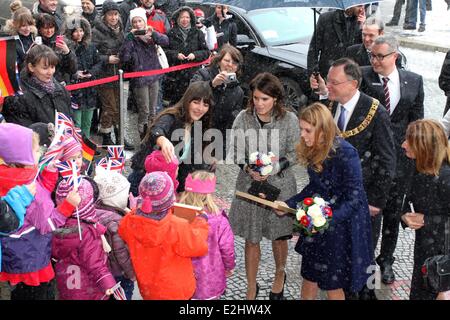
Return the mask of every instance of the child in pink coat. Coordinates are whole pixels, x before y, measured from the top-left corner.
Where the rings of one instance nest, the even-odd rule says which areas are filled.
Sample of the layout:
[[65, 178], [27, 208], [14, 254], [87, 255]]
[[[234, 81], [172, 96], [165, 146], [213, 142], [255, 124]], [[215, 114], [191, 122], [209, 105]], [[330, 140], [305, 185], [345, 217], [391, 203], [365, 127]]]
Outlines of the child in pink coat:
[[235, 267], [234, 236], [226, 214], [224, 210], [218, 208], [214, 201], [213, 196], [215, 192], [216, 182], [216, 178], [213, 173], [205, 171], [197, 171], [187, 176], [185, 183], [185, 191], [181, 194], [180, 203], [196, 206], [204, 208], [208, 217], [209, 232], [208, 235], [208, 254], [202, 257], [192, 258], [197, 284], [195, 293], [192, 299], [205, 300], [219, 299], [226, 289], [226, 277], [230, 277]]

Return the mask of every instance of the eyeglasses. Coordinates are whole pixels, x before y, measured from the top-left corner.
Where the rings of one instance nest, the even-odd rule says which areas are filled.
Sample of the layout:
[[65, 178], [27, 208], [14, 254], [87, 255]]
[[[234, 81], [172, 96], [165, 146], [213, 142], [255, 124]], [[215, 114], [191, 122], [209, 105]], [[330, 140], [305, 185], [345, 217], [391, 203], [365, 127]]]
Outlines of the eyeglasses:
[[387, 57], [392, 54], [396, 52], [391, 52], [387, 54], [383, 55], [379, 54], [380, 55], [373, 55], [373, 54], [369, 52], [368, 54], [370, 59], [375, 59], [381, 62], [382, 61]]
[[354, 81], [354, 79], [348, 79], [348, 80], [340, 82], [333, 81], [329, 81], [328, 80], [327, 85], [337, 86], [345, 83], [350, 81]]

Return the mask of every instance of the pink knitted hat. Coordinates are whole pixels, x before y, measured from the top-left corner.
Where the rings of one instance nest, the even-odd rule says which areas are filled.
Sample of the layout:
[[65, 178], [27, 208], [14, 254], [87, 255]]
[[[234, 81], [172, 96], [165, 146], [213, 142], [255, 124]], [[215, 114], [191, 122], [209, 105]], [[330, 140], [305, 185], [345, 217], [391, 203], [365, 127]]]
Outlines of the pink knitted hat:
[[[91, 182], [84, 178], [82, 178], [80, 184], [78, 188], [78, 192], [81, 198], [81, 201], [77, 208], [80, 219], [91, 221], [98, 221], [95, 213], [95, 208], [94, 204], [96, 200], [94, 188]], [[66, 198], [68, 194], [73, 188], [63, 180], [58, 185], [56, 189], [56, 201], [58, 205]], [[76, 210], [72, 214], [73, 218], [77, 216]]]
[[139, 187], [139, 194], [142, 198], [142, 205], [140, 209], [142, 212], [148, 214], [154, 212], [163, 212], [167, 210], [171, 207], [175, 201], [174, 187], [171, 179], [166, 172], [153, 172], [145, 175], [141, 181]]
[[82, 151], [82, 147], [80, 143], [72, 137], [70, 137], [66, 139], [62, 142], [63, 151], [62, 149], [62, 155], [60, 159], [62, 161], [66, 161], [78, 153]]
[[175, 156], [169, 164], [168, 164], [160, 150], [155, 150], [149, 155], [147, 157], [145, 161], [145, 169], [147, 173], [159, 171], [167, 172], [171, 179], [174, 185], [175, 191], [178, 187], [179, 183], [176, 178], [177, 178], [177, 173], [179, 162]]

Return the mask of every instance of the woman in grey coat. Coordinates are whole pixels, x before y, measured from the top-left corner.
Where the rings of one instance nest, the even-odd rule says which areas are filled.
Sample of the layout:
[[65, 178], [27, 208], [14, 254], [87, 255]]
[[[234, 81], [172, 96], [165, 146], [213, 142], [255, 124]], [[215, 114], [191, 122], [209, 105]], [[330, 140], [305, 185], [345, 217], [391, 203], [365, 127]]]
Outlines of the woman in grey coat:
[[[263, 73], [256, 76], [250, 83], [252, 94], [246, 110], [240, 112], [233, 124], [233, 132], [228, 157], [236, 162], [241, 168], [236, 184], [236, 190], [247, 192], [253, 181], [265, 181], [282, 190], [278, 199], [286, 199], [296, 194], [296, 183], [292, 167], [296, 163], [295, 146], [299, 140], [300, 133], [298, 120], [295, 114], [285, 109], [284, 104], [284, 91], [280, 80], [276, 77], [269, 73]], [[272, 240], [272, 245], [276, 268], [275, 278], [269, 298], [275, 300], [283, 300], [284, 281], [286, 280], [285, 268], [288, 250], [287, 240], [292, 237], [292, 218], [288, 216], [278, 217], [273, 210], [250, 201], [235, 197], [232, 202], [230, 213], [230, 221], [234, 234], [245, 238], [245, 261], [248, 286], [247, 291], [247, 299], [256, 299], [259, 289], [256, 279], [261, 253], [259, 244], [263, 237]], [[273, 152], [279, 160], [270, 175], [262, 176], [248, 167], [249, 155], [257, 151], [264, 153]]]

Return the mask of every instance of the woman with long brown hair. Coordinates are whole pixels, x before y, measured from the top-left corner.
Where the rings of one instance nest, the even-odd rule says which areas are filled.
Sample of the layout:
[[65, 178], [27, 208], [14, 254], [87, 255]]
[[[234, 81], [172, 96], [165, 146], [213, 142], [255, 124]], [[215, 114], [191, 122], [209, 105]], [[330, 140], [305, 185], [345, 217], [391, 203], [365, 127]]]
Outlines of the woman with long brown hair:
[[[177, 151], [182, 153], [178, 155], [180, 163], [178, 177], [177, 179], [180, 183], [178, 187], [178, 192], [184, 191], [184, 181], [188, 174], [196, 170], [203, 170], [211, 168], [207, 163], [210, 159], [203, 159], [203, 152], [205, 145], [203, 140], [203, 135], [211, 126], [214, 102], [212, 92], [208, 83], [204, 82], [197, 82], [189, 85], [181, 100], [172, 107], [161, 112], [149, 126], [147, 133], [141, 145], [139, 150], [132, 158], [132, 162], [131, 167], [133, 171], [128, 178], [131, 184], [130, 191], [136, 196], [138, 192], [137, 189], [140, 181], [145, 174], [144, 163], [147, 156], [156, 148], [160, 149], [165, 159], [169, 164]], [[195, 130], [195, 124], [201, 125], [201, 131]], [[201, 145], [194, 143], [194, 141], [202, 141]], [[201, 159], [200, 163], [197, 163], [196, 159]], [[200, 133], [202, 137], [196, 137]]]
[[405, 197], [403, 214], [401, 218], [403, 226], [415, 230], [414, 257], [414, 263], [410, 295], [410, 300], [427, 300], [444, 299], [444, 294], [429, 292], [424, 289], [421, 268], [426, 258], [437, 255], [450, 254], [444, 250], [445, 244], [445, 224], [450, 217], [450, 148], [448, 140], [442, 126], [436, 120], [418, 120], [409, 124], [406, 134], [405, 140], [402, 145], [408, 158], [415, 159], [416, 171], [411, 181], [410, 190]]
[[[299, 137], [299, 129], [297, 117], [294, 113], [286, 110], [284, 103], [284, 89], [279, 79], [270, 73], [261, 73], [251, 81], [250, 88], [252, 93], [247, 109], [240, 112], [233, 124], [233, 131], [229, 156], [241, 167], [236, 183], [236, 190], [247, 192], [254, 182], [266, 182], [280, 190], [279, 199], [287, 199], [296, 193], [296, 184], [294, 174], [291, 167], [295, 162], [295, 145]], [[286, 280], [286, 274], [285, 270], [288, 252], [288, 245], [287, 240], [292, 237], [292, 219], [288, 217], [279, 217], [271, 210], [239, 198], [233, 198], [230, 210], [230, 222], [235, 235], [243, 237], [245, 241], [245, 261], [247, 280], [247, 293], [246, 298], [250, 300], [256, 299], [259, 290], [259, 286], [256, 280], [261, 256], [260, 243], [263, 237], [271, 240], [276, 269], [271, 292], [268, 298], [274, 300], [283, 300], [284, 284]], [[273, 171], [268, 175], [262, 175], [250, 168], [250, 155], [256, 151], [264, 153], [273, 152], [279, 160]], [[241, 136], [240, 132], [245, 132], [245, 136]]]
[[[354, 147], [339, 136], [340, 132], [335, 123], [332, 114], [323, 104], [314, 103], [302, 111], [299, 116], [300, 122], [301, 139], [297, 147], [297, 155], [299, 163], [307, 167], [309, 178], [309, 184], [298, 194], [288, 200], [283, 204], [296, 209], [299, 202], [306, 198], [318, 196], [328, 202], [333, 211], [332, 219], [328, 228], [322, 233], [316, 233], [311, 236], [301, 234], [295, 248], [302, 256], [301, 274], [303, 278], [301, 297], [306, 300], [312, 300], [316, 299], [319, 288], [326, 291], [330, 300], [345, 300], [344, 289], [350, 292], [359, 292], [366, 283], [370, 275], [369, 267], [373, 261], [373, 257], [371, 253], [371, 231], [369, 209], [367, 199], [363, 185], [360, 161], [357, 151]], [[276, 211], [280, 216], [286, 213]]]

